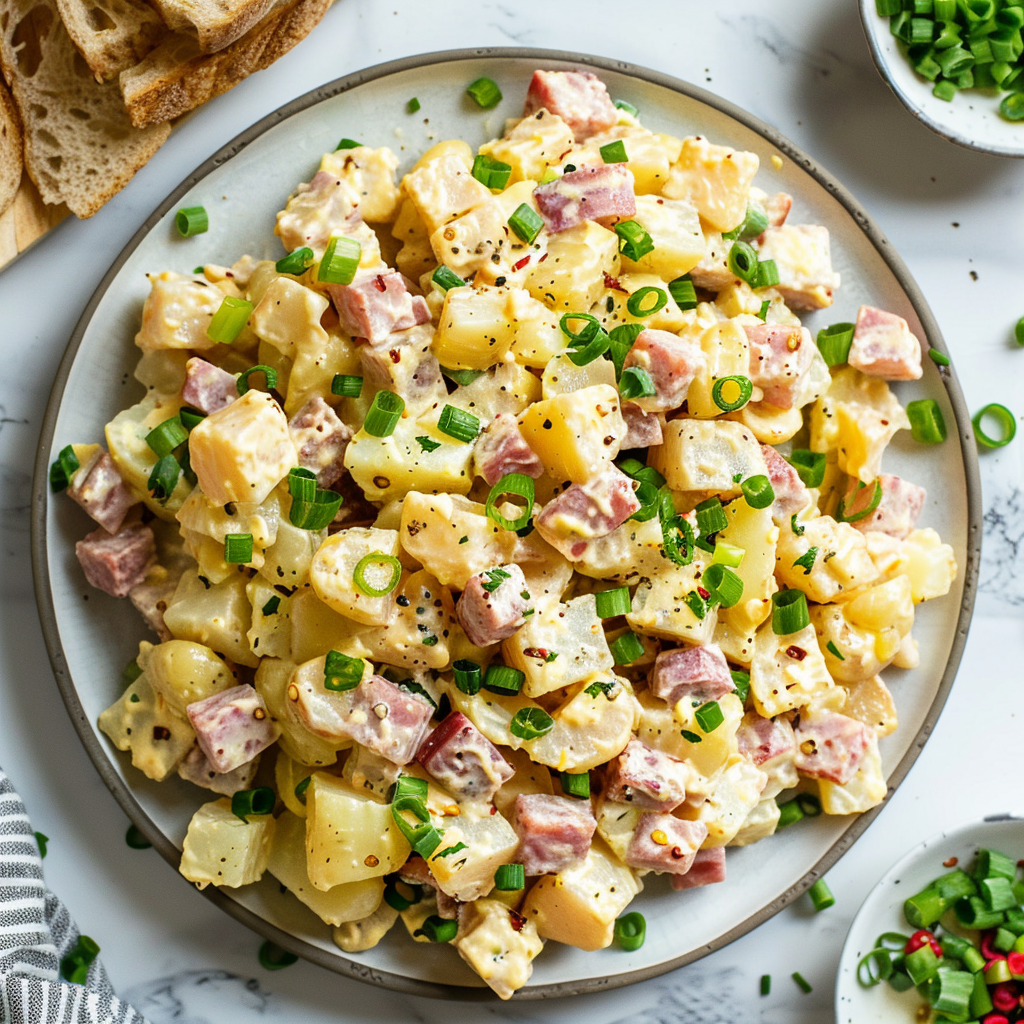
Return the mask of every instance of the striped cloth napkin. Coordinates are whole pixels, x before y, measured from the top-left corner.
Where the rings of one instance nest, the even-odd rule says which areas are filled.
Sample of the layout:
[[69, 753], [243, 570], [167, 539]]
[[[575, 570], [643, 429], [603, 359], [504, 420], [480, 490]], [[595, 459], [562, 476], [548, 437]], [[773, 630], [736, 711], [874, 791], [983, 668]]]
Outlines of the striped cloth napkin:
[[5, 773], [0, 768], [0, 1023], [5, 1024], [147, 1024], [146, 1018], [116, 997], [100, 960], [92, 960], [82, 985], [62, 980], [59, 964], [78, 948], [80, 934], [63, 903], [45, 886], [39, 849], [24, 806]]

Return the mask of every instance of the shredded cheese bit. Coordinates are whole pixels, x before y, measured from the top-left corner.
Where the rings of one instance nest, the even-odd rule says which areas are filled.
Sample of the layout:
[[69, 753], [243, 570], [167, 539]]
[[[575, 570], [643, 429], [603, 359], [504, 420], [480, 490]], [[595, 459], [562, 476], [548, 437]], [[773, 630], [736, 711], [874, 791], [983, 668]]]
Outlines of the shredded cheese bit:
[[665, 832], [661, 830], [654, 830], [651, 834], [651, 838], [653, 842], [664, 847], [668, 845], [668, 838]]

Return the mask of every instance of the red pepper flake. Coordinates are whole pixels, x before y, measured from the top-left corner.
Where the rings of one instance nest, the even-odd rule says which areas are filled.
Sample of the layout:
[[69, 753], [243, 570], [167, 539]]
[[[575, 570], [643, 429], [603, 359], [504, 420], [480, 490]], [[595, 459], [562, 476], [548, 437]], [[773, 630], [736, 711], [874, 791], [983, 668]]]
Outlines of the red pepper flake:
[[616, 278], [609, 274], [605, 273], [604, 276], [604, 286], [609, 289], [624, 292], [628, 291], [625, 287], [621, 285], [620, 281]]
[[682, 859], [686, 854], [680, 847], [674, 846], [671, 851], [671, 856], [676, 859]]
[[795, 660], [800, 661], [804, 660], [807, 654], [806, 650], [794, 645], [792, 645], [785, 650], [786, 655]]
[[526, 922], [526, 919], [516, 911], [510, 908], [509, 913], [510, 923], [513, 930], [517, 933], [521, 931]]
[[401, 355], [400, 350], [396, 349], [390, 349], [389, 354], [391, 360], [394, 364], [398, 364], [401, 359]]
[[528, 255], [517, 261], [513, 266], [513, 271], [517, 271], [525, 267], [529, 262], [531, 257]]
[[538, 263], [542, 263], [548, 258], [548, 254], [549, 253], [545, 252], [539, 257]]
[[382, 275], [377, 275], [374, 282], [375, 286], [379, 292], [386, 292], [386, 284], [384, 279]]
[[529, 647], [523, 650], [524, 656], [543, 660], [547, 659], [549, 652], [546, 648]]
[[701, 598], [706, 601], [710, 599], [710, 592], [698, 585], [697, 591]]
[[958, 862], [958, 857], [952, 856], [943, 862], [943, 866], [947, 868], [952, 868], [957, 866]]
[[161, 726], [155, 726], [153, 729], [153, 736], [154, 740], [169, 740], [171, 736], [170, 730], [165, 727]]

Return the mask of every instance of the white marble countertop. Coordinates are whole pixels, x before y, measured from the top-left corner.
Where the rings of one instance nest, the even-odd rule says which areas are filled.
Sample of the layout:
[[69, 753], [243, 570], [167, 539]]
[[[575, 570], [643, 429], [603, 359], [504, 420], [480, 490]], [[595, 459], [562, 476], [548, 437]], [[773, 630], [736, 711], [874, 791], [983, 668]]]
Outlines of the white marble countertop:
[[[1024, 668], [1024, 443], [981, 456], [985, 514], [985, 547], [978, 607], [956, 685], [933, 736], [907, 780], [859, 842], [828, 876], [838, 904], [816, 917], [801, 900], [741, 940], [695, 964], [633, 988], [565, 1001], [460, 1006], [392, 994], [338, 977], [304, 962], [277, 973], [265, 972], [255, 958], [261, 940], [190, 889], [152, 851], [134, 852], [122, 840], [127, 822], [80, 747], [53, 682], [35, 612], [29, 553], [30, 476], [42, 415], [58, 361], [80, 312], [106, 269], [146, 216], [178, 181], [234, 134], [294, 96], [359, 67], [415, 53], [476, 45], [559, 47], [633, 61], [705, 86], [779, 128], [848, 186], [899, 250], [938, 317], [972, 409], [996, 400], [1024, 413], [1024, 352], [1012, 344], [1012, 327], [1024, 311], [1020, 253], [1024, 250], [1024, 162], [961, 151], [918, 125], [877, 77], [852, 0], [729, 0], [728, 4], [673, 0], [640, 0], [627, 9], [611, 0], [525, 0], [441, 6], [417, 0], [339, 0], [314, 35], [278, 63], [210, 104], [186, 122], [124, 192], [90, 221], [65, 223], [0, 278], [0, 525], [0, 570], [10, 583], [0, 596], [0, 761], [22, 794], [36, 827], [51, 837], [45, 875], [85, 931], [97, 939], [115, 986], [157, 1024], [255, 1024], [257, 1020], [334, 1021], [483, 1019], [558, 1022], [587, 1018], [597, 1024], [765, 1021], [807, 1024], [831, 1019], [836, 965], [849, 922], [869, 888], [900, 855], [938, 827], [994, 812], [1024, 809], [1018, 776], [1000, 770], [1021, 734], [1016, 715]], [[806, 996], [788, 978], [797, 969], [815, 986]], [[761, 973], [775, 976], [771, 996], [757, 994]]]

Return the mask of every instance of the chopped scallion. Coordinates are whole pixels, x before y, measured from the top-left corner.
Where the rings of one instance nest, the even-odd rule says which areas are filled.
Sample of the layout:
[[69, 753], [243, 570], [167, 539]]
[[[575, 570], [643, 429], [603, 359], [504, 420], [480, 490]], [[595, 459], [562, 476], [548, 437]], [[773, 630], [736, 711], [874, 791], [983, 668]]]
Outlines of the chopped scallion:
[[209, 220], [207, 212], [203, 206], [192, 207], [179, 209], [175, 215], [175, 225], [180, 237], [191, 237], [208, 231], [209, 225]]
[[[371, 597], [384, 597], [396, 588], [401, 577], [402, 569], [400, 561], [395, 557], [380, 551], [374, 551], [362, 557], [353, 571], [353, 582], [359, 591]], [[372, 579], [367, 578], [367, 572], [371, 573]]]

